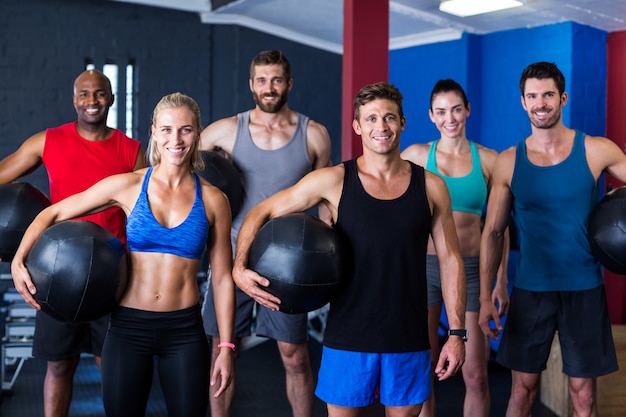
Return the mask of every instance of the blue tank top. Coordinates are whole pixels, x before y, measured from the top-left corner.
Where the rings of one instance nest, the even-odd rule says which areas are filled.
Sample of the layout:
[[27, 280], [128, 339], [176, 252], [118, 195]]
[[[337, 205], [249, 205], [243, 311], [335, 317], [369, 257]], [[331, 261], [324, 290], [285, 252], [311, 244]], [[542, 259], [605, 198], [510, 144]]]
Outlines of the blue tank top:
[[476, 146], [473, 142], [469, 141], [472, 161], [472, 169], [468, 175], [461, 177], [451, 177], [443, 175], [437, 168], [436, 161], [436, 148], [438, 141], [436, 140], [431, 145], [426, 164], [426, 169], [440, 176], [446, 184], [451, 198], [452, 210], [456, 211], [472, 213], [481, 216], [487, 199], [488, 188], [483, 173], [478, 150]]
[[514, 170], [511, 182], [511, 191], [513, 195], [513, 215], [517, 224], [520, 242], [520, 251], [515, 286], [530, 291], [570, 291], [591, 289], [603, 284], [599, 264], [592, 255], [587, 238], [587, 222], [589, 214], [597, 201], [597, 185], [587, 163], [584, 144], [585, 133], [576, 131], [573, 147], [569, 156], [559, 164], [551, 166], [536, 166], [528, 160], [525, 140], [517, 144]]
[[149, 203], [147, 191], [149, 180], [153, 167], [149, 167], [143, 181], [141, 191], [136, 203], [128, 217], [126, 225], [129, 250], [137, 252], [158, 252], [171, 254], [192, 259], [200, 259], [206, 247], [209, 230], [209, 226], [202, 198], [200, 182], [198, 175], [194, 174], [196, 189], [195, 201], [189, 214], [182, 224], [171, 228], [166, 228], [157, 221], [152, 212]]

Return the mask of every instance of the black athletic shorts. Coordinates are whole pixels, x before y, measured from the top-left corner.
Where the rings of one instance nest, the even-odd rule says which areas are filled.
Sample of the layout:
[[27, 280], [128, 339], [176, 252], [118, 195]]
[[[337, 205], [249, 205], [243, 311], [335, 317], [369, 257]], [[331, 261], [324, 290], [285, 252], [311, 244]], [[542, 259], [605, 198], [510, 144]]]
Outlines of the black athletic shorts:
[[538, 373], [545, 370], [555, 332], [558, 331], [563, 361], [563, 373], [571, 377], [590, 378], [601, 376], [616, 371], [618, 367], [607, 306], [604, 285], [589, 290], [537, 292], [524, 290], [514, 287], [511, 296], [510, 308], [496, 359], [498, 363], [513, 370], [528, 373]]
[[91, 322], [78, 324], [58, 321], [42, 311], [37, 311], [36, 316], [35, 328], [32, 353], [35, 358], [47, 361], [56, 361], [69, 359], [78, 356], [82, 353], [90, 353], [96, 356], [101, 356], [102, 347], [108, 326], [110, 315]]

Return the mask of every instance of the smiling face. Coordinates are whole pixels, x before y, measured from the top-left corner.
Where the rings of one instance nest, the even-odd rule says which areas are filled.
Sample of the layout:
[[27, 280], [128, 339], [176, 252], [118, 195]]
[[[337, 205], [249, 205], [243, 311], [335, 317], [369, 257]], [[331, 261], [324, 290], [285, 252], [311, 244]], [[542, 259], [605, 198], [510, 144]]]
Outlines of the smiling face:
[[462, 97], [456, 91], [440, 92], [433, 98], [429, 112], [430, 118], [440, 132], [442, 137], [453, 138], [465, 138], [465, 132], [466, 120], [470, 113], [469, 103], [466, 107]]
[[75, 81], [74, 85], [73, 104], [76, 111], [79, 124], [94, 125], [106, 125], [106, 121], [109, 109], [113, 103], [114, 99], [109, 81], [101, 72], [90, 70], [82, 73]]
[[561, 108], [567, 103], [567, 93], [559, 94], [555, 81], [551, 78], [545, 78], [541, 79], [533, 78], [528, 78], [525, 82], [524, 93], [521, 99], [522, 105], [527, 112], [530, 122], [535, 128], [542, 129], [549, 129], [560, 123], [562, 114]]
[[250, 88], [252, 92], [254, 101], [260, 110], [267, 113], [275, 113], [282, 109], [286, 103], [288, 98], [288, 94], [292, 86], [292, 80], [286, 78], [282, 66], [277, 64], [270, 65], [258, 65], [254, 67], [254, 71], [253, 78], [250, 79]]
[[388, 154], [395, 150], [399, 149], [400, 141], [400, 133], [404, 130], [405, 124], [405, 119], [400, 115], [400, 111], [397, 103], [388, 99], [375, 99], [360, 106], [359, 111], [358, 120], [353, 120], [353, 128], [356, 134], [361, 136], [364, 148], [364, 152], [368, 150], [378, 154]]
[[160, 109], [156, 115], [152, 129], [152, 141], [160, 156], [160, 163], [165, 160], [174, 165], [181, 165], [188, 162], [197, 147], [200, 136], [194, 114], [188, 107], [172, 107]]

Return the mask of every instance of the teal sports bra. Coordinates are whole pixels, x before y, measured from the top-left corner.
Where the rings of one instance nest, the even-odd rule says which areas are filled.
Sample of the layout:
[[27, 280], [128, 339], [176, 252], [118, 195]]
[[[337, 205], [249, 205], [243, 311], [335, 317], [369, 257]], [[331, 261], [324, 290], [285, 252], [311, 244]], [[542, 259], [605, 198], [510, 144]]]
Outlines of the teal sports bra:
[[426, 169], [440, 176], [445, 182], [448, 188], [452, 204], [452, 210], [456, 211], [472, 213], [481, 216], [487, 199], [488, 189], [482, 170], [479, 153], [476, 146], [473, 142], [469, 141], [472, 161], [472, 169], [468, 175], [461, 177], [451, 177], [441, 174], [437, 168], [436, 163], [436, 147], [439, 140], [435, 140], [431, 145], [426, 164]]

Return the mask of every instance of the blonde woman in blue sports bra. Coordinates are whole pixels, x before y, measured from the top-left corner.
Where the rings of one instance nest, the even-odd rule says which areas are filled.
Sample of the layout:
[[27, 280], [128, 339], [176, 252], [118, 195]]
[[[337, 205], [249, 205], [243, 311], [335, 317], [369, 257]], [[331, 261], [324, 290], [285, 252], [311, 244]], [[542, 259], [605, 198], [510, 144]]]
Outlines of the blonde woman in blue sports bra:
[[[462, 369], [466, 390], [464, 405], [464, 416], [489, 417], [490, 401], [487, 377], [487, 366], [489, 355], [489, 343], [478, 325], [480, 285], [478, 264], [481, 234], [481, 218], [487, 199], [492, 170], [498, 153], [471, 141], [466, 138], [466, 121], [470, 114], [470, 105], [463, 89], [455, 80], [445, 79], [437, 82], [431, 94], [429, 116], [441, 134], [440, 139], [426, 144], [412, 144], [402, 152], [402, 157], [424, 167], [442, 177], [446, 183], [451, 197], [453, 213], [462, 256], [465, 264], [467, 284], [467, 295], [465, 323], [467, 328], [466, 359]], [[428, 247], [427, 267], [429, 322], [429, 338], [433, 363], [437, 362], [439, 351], [439, 324], [442, 306], [442, 291], [436, 254], [431, 240]], [[503, 315], [508, 305], [506, 266], [508, 262], [508, 249], [501, 264], [498, 281], [492, 297], [500, 306], [500, 311]], [[434, 392], [431, 398], [425, 403], [420, 416], [436, 416]]]
[[[209, 383], [219, 386], [214, 396], [221, 395], [231, 382], [234, 373], [232, 343], [235, 303], [234, 283], [231, 275], [232, 253], [230, 237], [231, 213], [227, 197], [217, 188], [198, 176], [196, 172], [204, 169], [199, 150], [201, 126], [199, 107], [193, 99], [180, 93], [164, 96], [154, 109], [152, 131], [148, 148], [150, 167], [130, 173], [111, 176], [102, 180], [90, 188], [49, 207], [38, 216], [28, 229], [14, 259], [13, 270], [16, 288], [34, 308], [40, 307], [32, 296], [36, 290], [23, 262], [36, 239], [50, 225], [88, 213], [97, 212], [113, 206], [121, 207], [127, 216], [127, 232], [130, 264], [128, 288], [112, 313], [102, 352], [102, 393], [107, 417], [144, 416], [154, 373], [155, 362], [169, 417], [206, 417], [208, 403]], [[211, 263], [214, 294], [220, 338], [220, 351], [209, 382], [210, 349], [203, 329], [197, 274], [201, 257], [206, 248]]]

